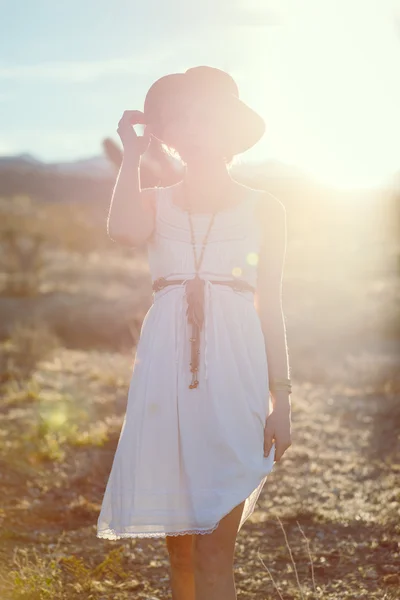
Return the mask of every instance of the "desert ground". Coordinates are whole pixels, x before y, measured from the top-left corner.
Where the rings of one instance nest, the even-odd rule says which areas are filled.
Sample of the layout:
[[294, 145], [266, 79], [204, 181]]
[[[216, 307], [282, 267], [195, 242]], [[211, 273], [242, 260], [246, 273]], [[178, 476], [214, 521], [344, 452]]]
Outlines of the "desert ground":
[[[0, 305], [0, 387], [0, 596], [2, 600], [76, 599], [95, 600], [162, 600], [170, 598], [168, 560], [164, 539], [99, 540], [96, 536], [96, 522], [123, 420], [131, 372], [142, 321], [151, 303], [150, 275], [143, 249], [122, 248], [106, 237], [103, 227], [78, 218], [78, 207], [38, 206], [24, 197], [1, 202], [2, 267]], [[300, 599], [310, 598], [328, 600], [361, 599], [399, 600], [400, 596], [400, 404], [399, 244], [391, 229], [392, 219], [360, 205], [351, 215], [338, 205], [329, 217], [309, 222], [309, 213], [288, 210], [289, 233], [283, 295], [292, 378], [292, 444], [268, 478], [254, 512], [237, 537], [235, 574], [238, 598], [245, 600]]]

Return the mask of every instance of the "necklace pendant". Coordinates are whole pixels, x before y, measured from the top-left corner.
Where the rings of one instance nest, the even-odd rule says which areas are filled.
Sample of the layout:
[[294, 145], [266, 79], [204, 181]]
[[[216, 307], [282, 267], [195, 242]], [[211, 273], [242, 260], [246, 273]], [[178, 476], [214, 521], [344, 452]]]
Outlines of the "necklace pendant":
[[192, 206], [186, 202], [194, 260], [195, 276], [185, 283], [185, 293], [187, 301], [187, 310], [186, 312], [188, 323], [192, 325], [192, 334], [190, 338], [191, 346], [191, 364], [192, 380], [189, 386], [190, 390], [199, 387], [199, 381], [197, 378], [197, 373], [199, 368], [200, 338], [200, 332], [203, 326], [204, 320], [204, 303], [205, 281], [199, 276], [199, 272], [203, 259], [205, 248], [207, 244], [211, 229], [215, 219], [215, 211], [212, 215], [202, 245], [201, 253], [199, 258], [197, 257], [195, 233], [192, 218]]

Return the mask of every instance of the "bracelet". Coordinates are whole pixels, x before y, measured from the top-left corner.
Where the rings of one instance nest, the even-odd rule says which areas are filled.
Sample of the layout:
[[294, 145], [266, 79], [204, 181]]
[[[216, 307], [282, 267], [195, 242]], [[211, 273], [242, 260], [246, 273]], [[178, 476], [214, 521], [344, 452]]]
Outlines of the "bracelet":
[[281, 390], [288, 391], [289, 394], [293, 393], [292, 392], [291, 378], [284, 378], [282, 379], [274, 379], [270, 380], [269, 385], [269, 389], [272, 391], [277, 391]]

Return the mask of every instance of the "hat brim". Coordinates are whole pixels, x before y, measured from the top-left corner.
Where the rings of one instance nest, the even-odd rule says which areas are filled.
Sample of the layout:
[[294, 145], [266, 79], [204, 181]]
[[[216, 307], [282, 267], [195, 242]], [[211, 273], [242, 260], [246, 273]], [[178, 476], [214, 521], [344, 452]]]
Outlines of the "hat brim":
[[[215, 105], [219, 115], [222, 119], [223, 134], [226, 141], [226, 153], [232, 155], [243, 153], [257, 143], [265, 133], [266, 125], [262, 117], [234, 94], [226, 94], [215, 98]], [[144, 106], [145, 123], [154, 123], [162, 112], [164, 106], [178, 102], [186, 95], [193, 94], [193, 82], [183, 73], [174, 73], [162, 77], [153, 84], [147, 93]], [[155, 128], [152, 132], [154, 136], [162, 142], [162, 129]], [[199, 88], [198, 92], [205, 93], [204, 88]], [[207, 94], [208, 88], [205, 92]]]

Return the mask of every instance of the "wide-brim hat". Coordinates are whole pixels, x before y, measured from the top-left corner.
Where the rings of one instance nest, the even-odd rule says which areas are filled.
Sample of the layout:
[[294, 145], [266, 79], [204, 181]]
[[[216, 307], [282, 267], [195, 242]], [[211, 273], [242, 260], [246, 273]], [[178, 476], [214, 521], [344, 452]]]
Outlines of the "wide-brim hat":
[[239, 98], [238, 86], [230, 74], [217, 68], [208, 66], [197, 66], [189, 69], [183, 73], [174, 73], [163, 76], [153, 83], [146, 94], [144, 105], [145, 124], [153, 124], [152, 133], [158, 140], [163, 141], [163, 115], [171, 113], [171, 109], [176, 105], [178, 111], [183, 102], [191, 97], [200, 95], [206, 100], [211, 102], [211, 107], [217, 111], [218, 122], [222, 127], [224, 139], [226, 140], [226, 153], [233, 155], [241, 153], [255, 145], [261, 138], [265, 132], [266, 126], [262, 117]]

